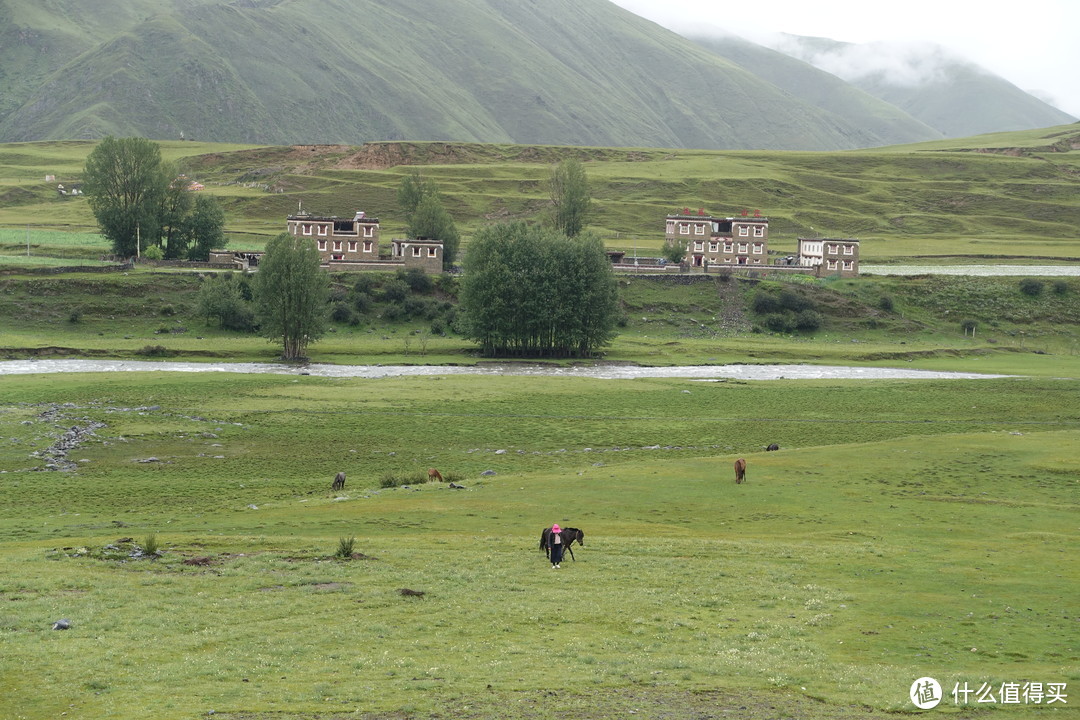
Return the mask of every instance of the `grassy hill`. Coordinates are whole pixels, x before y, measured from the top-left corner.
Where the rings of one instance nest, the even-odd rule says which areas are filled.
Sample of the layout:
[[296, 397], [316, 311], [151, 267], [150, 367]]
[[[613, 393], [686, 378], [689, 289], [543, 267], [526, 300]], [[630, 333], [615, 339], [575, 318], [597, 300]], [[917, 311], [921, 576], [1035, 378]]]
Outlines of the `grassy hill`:
[[451, 6], [429, 0], [408, 0], [390, 5], [372, 0], [345, 3], [328, 0], [229, 2], [222, 0], [111, 0], [92, 4], [63, 0], [42, 6], [31, 0], [6, 0], [0, 25], [0, 141], [99, 138], [106, 134], [256, 143], [360, 143], [375, 140], [440, 140], [572, 145], [725, 148], [835, 149], [881, 145], [933, 138], [934, 133], [894, 112], [888, 122], [862, 125], [861, 99], [838, 98], [828, 107], [807, 103], [694, 43], [602, 0], [550, 0], [543, 3], [464, 0]]
[[[178, 161], [226, 205], [228, 233], [235, 247], [257, 247], [284, 228], [284, 218], [299, 205], [316, 213], [350, 215], [359, 208], [381, 219], [386, 236], [403, 233], [404, 222], [396, 203], [396, 190], [404, 174], [416, 169], [438, 182], [448, 208], [466, 236], [485, 223], [504, 220], [541, 220], [550, 202], [543, 184], [557, 160], [572, 156], [584, 160], [595, 202], [590, 228], [604, 236], [607, 246], [651, 256], [661, 252], [663, 216], [679, 207], [705, 208], [712, 213], [736, 214], [749, 207], [771, 218], [770, 248], [787, 254], [794, 251], [797, 236], [859, 237], [864, 260], [880, 262], [917, 256], [1077, 258], [1080, 254], [1076, 231], [1080, 224], [1080, 124], [1038, 130], [839, 153], [739, 152], [441, 143], [372, 143], [361, 146], [235, 146], [180, 142], [162, 143], [164, 156]], [[77, 181], [91, 142], [0, 144], [0, 225], [20, 235], [5, 242], [25, 248], [25, 227], [94, 231], [94, 221], [84, 198], [62, 198], [44, 176], [53, 173], [59, 182]]]

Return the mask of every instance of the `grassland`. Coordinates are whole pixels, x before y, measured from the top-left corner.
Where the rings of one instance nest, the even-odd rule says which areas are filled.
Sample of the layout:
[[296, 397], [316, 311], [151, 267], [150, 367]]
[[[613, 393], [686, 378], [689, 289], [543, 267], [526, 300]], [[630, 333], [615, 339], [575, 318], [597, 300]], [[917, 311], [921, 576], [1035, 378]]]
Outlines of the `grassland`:
[[[582, 718], [709, 716], [741, 711], [758, 717], [871, 717], [911, 707], [906, 694], [913, 679], [931, 674], [943, 683], [1076, 682], [1078, 440], [1080, 399], [1075, 381], [1020, 379], [961, 381], [700, 383], [680, 380], [619, 381], [454, 377], [366, 380], [224, 375], [108, 374], [18, 378], [0, 383], [0, 483], [1, 715], [14, 718], [92, 717], [361, 718], [528, 718], [573, 711]], [[535, 549], [540, 528], [554, 521], [586, 530], [586, 545], [554, 571]], [[382, 475], [421, 472], [431, 465], [465, 478], [463, 491], [438, 484], [381, 490]], [[73, 427], [95, 427], [66, 457], [74, 471], [42, 471], [56, 437]], [[735, 486], [729, 467], [737, 455], [749, 459], [748, 483]], [[353, 560], [333, 559], [339, 538], [357, 538]], [[153, 534], [161, 549], [156, 559], [130, 557]], [[345, 492], [329, 492], [336, 471], [349, 473]], [[999, 707], [1010, 717], [1033, 716], [1034, 706]], [[60, 617], [72, 621], [66, 632], [49, 629]], [[780, 442], [781, 452], [761, 452], [765, 442]]]
[[[543, 184], [553, 163], [572, 155], [585, 160], [596, 208], [590, 226], [612, 248], [653, 256], [661, 253], [663, 216], [677, 208], [703, 208], [715, 214], [737, 214], [745, 209], [759, 210], [770, 218], [770, 248], [782, 254], [795, 252], [797, 236], [858, 237], [863, 261], [882, 262], [913, 257], [1057, 259], [1073, 261], [1080, 255], [1077, 146], [1080, 130], [1070, 125], [1040, 130], [850, 152], [820, 153], [625, 149], [447, 143], [370, 143], [363, 146], [259, 147], [177, 142], [161, 142], [164, 156], [176, 160], [226, 206], [229, 243], [235, 247], [257, 247], [284, 228], [284, 217], [301, 205], [314, 212], [345, 216], [360, 208], [380, 219], [386, 237], [403, 234], [406, 223], [396, 204], [396, 190], [404, 173], [417, 169], [438, 183], [445, 203], [466, 236], [493, 220], [542, 220], [550, 203]], [[63, 198], [42, 178], [53, 173], [61, 183], [77, 180], [92, 142], [7, 144], [0, 146], [0, 227], [25, 235], [26, 228], [93, 231], [94, 223], [84, 198]]]

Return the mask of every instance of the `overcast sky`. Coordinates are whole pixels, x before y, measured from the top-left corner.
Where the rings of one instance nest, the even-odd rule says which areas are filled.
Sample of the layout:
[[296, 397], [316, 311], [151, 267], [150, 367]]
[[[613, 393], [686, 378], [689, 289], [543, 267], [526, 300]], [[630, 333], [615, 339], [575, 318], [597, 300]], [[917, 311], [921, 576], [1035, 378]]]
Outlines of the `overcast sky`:
[[1080, 118], [1080, 0], [908, 0], [886, 3], [850, 0], [755, 0], [751, 2], [728, 0], [612, 0], [617, 5], [679, 32], [710, 25], [767, 45], [769, 33], [783, 32], [856, 43], [880, 41], [931, 42], [942, 45], [1069, 113]]

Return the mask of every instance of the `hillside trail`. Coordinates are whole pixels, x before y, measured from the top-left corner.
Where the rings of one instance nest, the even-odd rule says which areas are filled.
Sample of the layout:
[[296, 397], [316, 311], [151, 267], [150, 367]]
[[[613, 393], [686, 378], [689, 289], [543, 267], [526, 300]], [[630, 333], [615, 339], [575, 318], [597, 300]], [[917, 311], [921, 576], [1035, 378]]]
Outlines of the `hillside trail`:
[[717, 316], [717, 331], [726, 334], [736, 334], [749, 332], [752, 328], [752, 324], [743, 309], [743, 301], [738, 282], [730, 277], [727, 281], [719, 280], [715, 283], [721, 304], [720, 310]]

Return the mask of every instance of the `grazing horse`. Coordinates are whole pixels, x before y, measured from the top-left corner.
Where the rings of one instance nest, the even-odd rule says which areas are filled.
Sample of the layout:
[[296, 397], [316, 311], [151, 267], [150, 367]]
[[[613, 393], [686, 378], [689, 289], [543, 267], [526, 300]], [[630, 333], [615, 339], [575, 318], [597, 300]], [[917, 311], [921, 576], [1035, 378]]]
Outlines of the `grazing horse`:
[[735, 461], [734, 465], [736, 481], [737, 484], [741, 484], [745, 480], [746, 463], [745, 459], [740, 458]]
[[444, 482], [444, 478], [438, 470], [434, 468], [428, 468], [428, 481], [430, 482], [436, 480], [440, 482]]
[[[581, 529], [567, 527], [561, 529], [561, 535], [563, 539], [565, 549], [570, 553], [572, 559], [576, 562], [571, 546], [576, 539], [579, 545], [583, 546], [584, 533]], [[539, 549], [545, 552], [545, 555], [550, 558], [550, 550], [548, 546], [548, 540], [551, 533], [551, 527], [548, 527], [543, 530], [541, 535]]]
[[346, 472], [338, 472], [335, 477], [332, 483], [332, 490], [338, 491], [344, 489], [346, 477]]
[[780, 449], [779, 445], [775, 443], [773, 443], [768, 445], [765, 449], [767, 450], [765, 451], [776, 451]]

